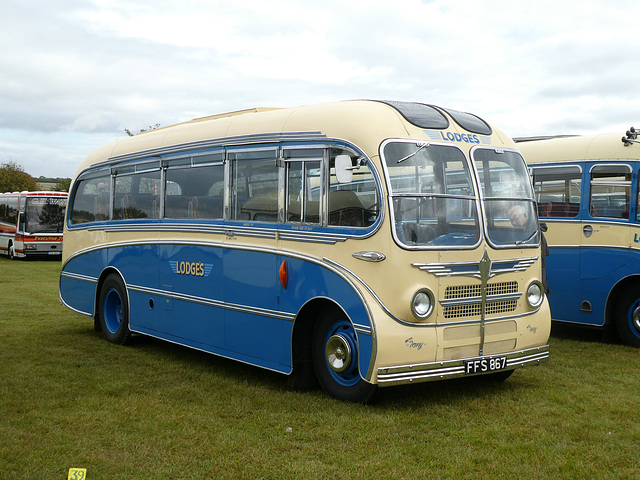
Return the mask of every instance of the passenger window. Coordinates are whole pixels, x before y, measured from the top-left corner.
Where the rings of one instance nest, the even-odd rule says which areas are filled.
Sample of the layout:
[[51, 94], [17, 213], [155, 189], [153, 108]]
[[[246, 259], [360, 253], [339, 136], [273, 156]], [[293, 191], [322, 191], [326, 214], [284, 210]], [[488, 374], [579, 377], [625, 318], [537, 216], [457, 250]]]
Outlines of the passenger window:
[[220, 164], [197, 167], [177, 168], [168, 168], [166, 175], [166, 190], [164, 218], [179, 219], [223, 219], [223, 203], [224, 188], [219, 188], [224, 182], [224, 166]]
[[0, 222], [8, 223], [12, 225], [15, 225], [17, 221], [18, 203], [18, 197], [9, 197], [1, 199], [3, 203], [0, 203]]
[[104, 221], [109, 220], [110, 210], [110, 189], [111, 175], [105, 175], [97, 177], [85, 179], [81, 179], [78, 183], [71, 207], [70, 222], [73, 224], [79, 224], [98, 221]]
[[[340, 149], [332, 149], [330, 157], [330, 174], [328, 208], [328, 225], [335, 226], [368, 227], [377, 221], [380, 210], [380, 204], [375, 179], [369, 167], [362, 158], [348, 151]], [[336, 176], [335, 167], [335, 156], [349, 154], [352, 160], [353, 176], [352, 181], [348, 183], [339, 183]]]
[[267, 151], [229, 153], [229, 157], [233, 165], [232, 182], [233, 182], [230, 215], [230, 219], [235, 220], [278, 222], [278, 168], [276, 164], [276, 150]]
[[628, 219], [629, 213], [631, 182], [632, 168], [627, 165], [597, 165], [591, 168], [591, 181], [590, 214], [594, 217], [602, 217], [611, 218]]
[[532, 170], [534, 187], [538, 209], [538, 215], [541, 217], [575, 217], [579, 214], [580, 206], [582, 182], [582, 169], [576, 165], [571, 166], [534, 167]]
[[294, 223], [320, 224], [320, 200], [322, 176], [321, 174], [322, 156], [322, 150], [318, 154], [309, 156], [303, 160], [287, 162], [287, 180], [286, 211], [287, 221]]
[[122, 175], [117, 175], [115, 181], [114, 212], [113, 220], [128, 219], [138, 219], [143, 218], [156, 219], [160, 218], [161, 173], [160, 169], [153, 171], [149, 171], [141, 173]]

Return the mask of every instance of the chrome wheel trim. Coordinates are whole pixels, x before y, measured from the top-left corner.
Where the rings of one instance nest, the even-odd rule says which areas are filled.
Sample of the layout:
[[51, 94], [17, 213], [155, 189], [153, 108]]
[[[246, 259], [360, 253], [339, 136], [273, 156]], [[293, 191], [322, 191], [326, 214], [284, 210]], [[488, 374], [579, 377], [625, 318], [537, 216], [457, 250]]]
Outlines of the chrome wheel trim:
[[325, 348], [325, 358], [330, 368], [334, 371], [340, 373], [348, 369], [352, 361], [352, 351], [348, 340], [342, 334], [334, 334], [327, 340]]

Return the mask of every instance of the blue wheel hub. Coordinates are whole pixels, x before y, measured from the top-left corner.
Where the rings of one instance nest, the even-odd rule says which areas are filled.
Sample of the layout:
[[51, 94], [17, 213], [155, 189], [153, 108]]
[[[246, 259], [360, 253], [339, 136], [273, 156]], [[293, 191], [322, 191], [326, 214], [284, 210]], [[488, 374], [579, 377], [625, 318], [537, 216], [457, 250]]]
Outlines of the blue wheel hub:
[[104, 302], [103, 315], [105, 324], [110, 333], [114, 334], [118, 332], [122, 323], [123, 315], [123, 309], [121, 296], [115, 289], [111, 289], [106, 294]]
[[357, 350], [357, 344], [355, 332], [350, 322], [343, 319], [332, 324], [325, 337], [325, 361], [329, 372], [337, 383], [344, 386], [353, 386], [361, 379], [358, 371]]

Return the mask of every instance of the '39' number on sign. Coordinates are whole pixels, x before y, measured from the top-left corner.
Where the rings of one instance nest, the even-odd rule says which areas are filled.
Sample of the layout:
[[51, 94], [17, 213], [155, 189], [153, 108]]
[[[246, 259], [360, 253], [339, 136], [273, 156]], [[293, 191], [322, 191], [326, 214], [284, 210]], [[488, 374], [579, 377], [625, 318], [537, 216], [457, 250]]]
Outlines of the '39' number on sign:
[[88, 471], [84, 468], [70, 468], [68, 476], [68, 480], [85, 480], [86, 478], [86, 471]]

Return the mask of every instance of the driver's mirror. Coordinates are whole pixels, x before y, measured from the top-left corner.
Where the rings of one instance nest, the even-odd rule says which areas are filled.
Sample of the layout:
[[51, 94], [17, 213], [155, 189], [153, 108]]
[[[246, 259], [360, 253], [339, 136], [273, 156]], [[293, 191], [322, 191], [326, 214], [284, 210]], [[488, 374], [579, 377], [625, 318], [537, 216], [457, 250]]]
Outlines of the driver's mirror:
[[335, 158], [335, 170], [336, 176], [338, 183], [351, 183], [353, 176], [353, 168], [351, 158], [349, 155], [337, 155]]

